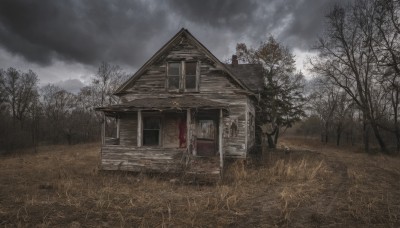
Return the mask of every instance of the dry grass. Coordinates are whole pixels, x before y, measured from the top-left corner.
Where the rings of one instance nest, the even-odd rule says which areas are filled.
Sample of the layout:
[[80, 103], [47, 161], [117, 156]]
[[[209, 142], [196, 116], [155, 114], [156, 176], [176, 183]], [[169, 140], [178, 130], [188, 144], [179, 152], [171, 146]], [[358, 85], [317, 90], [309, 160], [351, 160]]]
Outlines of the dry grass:
[[[239, 161], [232, 163], [227, 170], [224, 181], [213, 185], [185, 184], [178, 181], [171, 181], [163, 175], [155, 176], [117, 172], [102, 172], [97, 169], [99, 160], [99, 146], [95, 144], [87, 145], [41, 147], [36, 154], [24, 154], [0, 158], [0, 226], [31, 226], [52, 227], [56, 226], [83, 227], [200, 227], [231, 226], [238, 227], [283, 226], [355, 225], [372, 224], [395, 226], [399, 224], [399, 185], [387, 178], [383, 189], [381, 179], [370, 175], [371, 168], [364, 164], [371, 159], [362, 154], [354, 154], [343, 156], [338, 152], [327, 155], [320, 151], [316, 152], [293, 150], [294, 141], [289, 152], [278, 151], [265, 153], [261, 156], [245, 162]], [[373, 160], [376, 172], [392, 172], [392, 178], [399, 178], [398, 160], [386, 157]], [[381, 162], [389, 163], [383, 171], [380, 166]], [[353, 155], [357, 165], [351, 165]], [[344, 161], [336, 159], [345, 157]]]

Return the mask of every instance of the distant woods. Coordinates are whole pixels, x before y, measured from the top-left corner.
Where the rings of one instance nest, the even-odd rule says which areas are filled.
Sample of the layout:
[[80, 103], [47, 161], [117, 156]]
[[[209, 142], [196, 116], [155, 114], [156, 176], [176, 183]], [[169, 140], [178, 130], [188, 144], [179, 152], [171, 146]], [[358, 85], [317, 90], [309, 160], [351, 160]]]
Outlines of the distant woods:
[[93, 108], [105, 105], [118, 103], [118, 101], [112, 93], [127, 77], [126, 73], [118, 66], [103, 62], [100, 66], [98, 70], [91, 79], [90, 85], [83, 87], [78, 94], [74, 94], [63, 89], [53, 84], [49, 84], [42, 87], [38, 85], [39, 80], [37, 74], [30, 70], [27, 72], [22, 72], [14, 68], [0, 69], [0, 154], [24, 147], [35, 147], [40, 144], [53, 144], [66, 143], [71, 144], [95, 141], [98, 141], [100, 137], [100, 124], [103, 119], [99, 112], [97, 114]]
[[400, 4], [399, 0], [358, 0], [344, 7], [336, 5], [327, 16], [326, 28], [324, 34], [316, 44], [315, 49], [319, 54], [317, 58], [311, 60], [312, 70], [317, 76], [309, 83], [311, 97], [310, 104], [310, 116], [299, 130], [304, 134], [315, 135], [320, 135], [322, 141], [326, 143], [333, 141], [338, 145], [345, 143], [351, 144], [363, 143], [365, 151], [370, 151], [372, 146], [377, 146], [382, 152], [400, 151], [400, 131], [399, 120], [400, 86]]

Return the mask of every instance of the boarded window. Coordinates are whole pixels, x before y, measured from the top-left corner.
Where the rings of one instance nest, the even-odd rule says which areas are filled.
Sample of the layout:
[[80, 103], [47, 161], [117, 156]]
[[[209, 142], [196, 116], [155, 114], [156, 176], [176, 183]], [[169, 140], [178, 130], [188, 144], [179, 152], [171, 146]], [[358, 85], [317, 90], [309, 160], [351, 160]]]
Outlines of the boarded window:
[[167, 73], [168, 79], [168, 89], [175, 90], [180, 88], [181, 70], [181, 63], [169, 63], [168, 66], [168, 75]]
[[158, 117], [144, 117], [143, 120], [143, 145], [146, 146], [150, 146], [159, 145], [160, 143], [160, 118]]
[[214, 121], [212, 120], [199, 120], [198, 122], [197, 133], [197, 137], [203, 139], [211, 139], [209, 140], [215, 139], [215, 134]]
[[196, 89], [196, 73], [197, 63], [195, 62], [186, 62], [185, 65], [186, 72], [185, 79], [185, 89]]

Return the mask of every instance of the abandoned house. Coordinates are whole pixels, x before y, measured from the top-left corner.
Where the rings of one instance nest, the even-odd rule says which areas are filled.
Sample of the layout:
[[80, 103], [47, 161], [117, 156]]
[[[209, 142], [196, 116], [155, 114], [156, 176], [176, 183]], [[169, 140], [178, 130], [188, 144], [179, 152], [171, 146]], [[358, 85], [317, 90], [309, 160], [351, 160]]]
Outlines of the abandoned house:
[[[119, 104], [95, 109], [103, 112], [106, 118], [116, 118], [116, 133], [113, 138], [109, 138], [102, 134], [101, 159], [101, 169], [106, 170], [122, 170], [142, 172], [175, 172], [204, 173], [220, 175], [226, 158], [246, 158], [255, 143], [255, 105], [257, 101], [257, 94], [263, 85], [262, 66], [257, 64], [239, 64], [236, 56], [232, 56], [232, 63], [224, 64], [218, 59], [186, 29], [182, 29], [147, 61], [135, 74], [117, 89], [114, 95], [120, 98]], [[103, 123], [103, 133], [105, 128]]]

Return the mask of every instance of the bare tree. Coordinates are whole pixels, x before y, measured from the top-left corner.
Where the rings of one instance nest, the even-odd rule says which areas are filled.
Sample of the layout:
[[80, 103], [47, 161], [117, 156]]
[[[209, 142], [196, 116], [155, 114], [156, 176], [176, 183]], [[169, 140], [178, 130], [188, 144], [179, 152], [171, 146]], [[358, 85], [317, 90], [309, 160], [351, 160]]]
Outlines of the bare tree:
[[344, 90], [363, 113], [365, 151], [369, 150], [368, 130], [371, 125], [371, 127], [375, 136], [382, 151], [388, 151], [378, 128], [378, 116], [374, 105], [373, 98], [379, 95], [373, 87], [377, 83], [376, 66], [374, 52], [370, 45], [375, 35], [371, 18], [360, 17], [361, 14], [374, 15], [375, 13], [371, 4], [369, 1], [358, 1], [357, 4], [351, 5], [346, 9], [340, 6], [335, 6], [333, 10], [327, 15], [328, 20], [326, 32], [326, 36], [320, 39], [316, 49], [320, 51], [319, 59], [312, 61], [314, 71], [324, 76], [333, 83]]
[[334, 113], [338, 105], [338, 89], [333, 86], [333, 85], [329, 83], [324, 83], [318, 79], [313, 83], [314, 87], [314, 90], [311, 97], [312, 97], [311, 102], [313, 110], [319, 118], [321, 122], [321, 129], [323, 130], [321, 133], [321, 141], [328, 144], [329, 138], [329, 131], [333, 122], [334, 117]]
[[94, 106], [102, 106], [107, 105], [114, 104], [118, 102], [118, 98], [115, 96], [113, 96], [114, 91], [126, 80], [126, 75], [118, 65], [112, 65], [106, 62], [102, 62], [98, 70], [97, 74], [93, 77], [92, 82], [92, 88], [94, 89], [94, 93], [99, 98]]
[[37, 76], [34, 72], [30, 70], [26, 73], [22, 73], [13, 68], [9, 68], [5, 73], [3, 78], [0, 82], [1, 89], [5, 95], [5, 102], [10, 108], [12, 115], [13, 121], [19, 121], [21, 129], [23, 127], [25, 118], [26, 118], [29, 109], [33, 102], [38, 98], [37, 89], [37, 83], [38, 81]]
[[[397, 145], [397, 151], [400, 152], [400, 137], [399, 114], [398, 112], [400, 100], [400, 22], [399, 14], [400, 12], [400, 1], [396, 0], [374, 0], [374, 6], [376, 13], [373, 18], [374, 22], [374, 27], [376, 31], [374, 38], [370, 44], [371, 48], [374, 52], [378, 68], [378, 72], [382, 75], [380, 80], [380, 84], [387, 95], [387, 99], [390, 103], [390, 107], [388, 111], [390, 112], [389, 117], [393, 123], [388, 126], [381, 125], [381, 127], [395, 134]], [[372, 15], [365, 14], [362, 16], [367, 17]]]
[[53, 138], [53, 142], [58, 143], [61, 137], [65, 137], [70, 144], [71, 142], [71, 130], [68, 126], [72, 120], [70, 119], [70, 115], [76, 106], [76, 102], [75, 95], [64, 90], [57, 86], [49, 84], [42, 88], [42, 102], [45, 115], [50, 129], [48, 129], [50, 134], [48, 135]]

